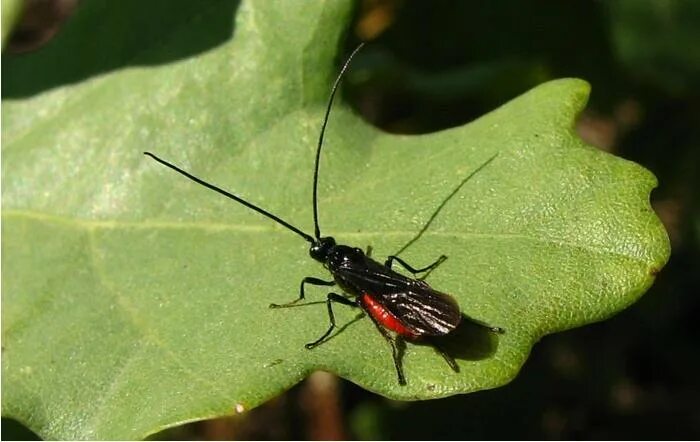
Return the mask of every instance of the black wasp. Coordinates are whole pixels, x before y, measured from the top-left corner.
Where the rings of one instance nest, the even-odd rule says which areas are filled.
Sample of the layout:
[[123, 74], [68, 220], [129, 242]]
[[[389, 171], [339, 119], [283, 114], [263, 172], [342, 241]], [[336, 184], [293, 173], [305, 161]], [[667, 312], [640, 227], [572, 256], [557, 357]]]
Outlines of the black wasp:
[[[333, 310], [333, 302], [363, 309], [373, 321], [377, 328], [391, 346], [399, 384], [406, 384], [400, 359], [399, 340], [404, 338], [412, 341], [423, 340], [446, 335], [454, 331], [463, 318], [458, 304], [451, 296], [433, 289], [424, 280], [410, 278], [394, 271], [391, 266], [396, 262], [413, 275], [426, 274], [437, 267], [447, 258], [443, 254], [434, 263], [422, 268], [414, 268], [397, 256], [389, 256], [383, 265], [358, 248], [337, 244], [333, 237], [321, 235], [318, 220], [317, 193], [320, 156], [325, 132], [333, 100], [341, 80], [355, 54], [364, 46], [363, 42], [352, 52], [343, 66], [332, 87], [318, 141], [313, 179], [313, 210], [315, 229], [313, 237], [275, 215], [231, 193], [198, 178], [149, 152], [144, 154], [197, 183], [217, 192], [267, 217], [296, 233], [311, 244], [309, 251], [310, 256], [324, 265], [334, 278], [331, 282], [313, 277], [306, 277], [301, 282], [298, 298], [285, 304], [271, 304], [270, 308], [280, 308], [292, 306], [305, 298], [304, 285], [329, 286], [338, 285], [347, 296], [329, 292], [326, 301], [330, 325], [324, 334], [314, 341], [305, 345], [309, 350], [324, 342], [336, 326]], [[433, 344], [454, 371], [458, 372], [459, 368], [453, 358]], [[492, 332], [503, 332], [500, 328], [487, 326]]]

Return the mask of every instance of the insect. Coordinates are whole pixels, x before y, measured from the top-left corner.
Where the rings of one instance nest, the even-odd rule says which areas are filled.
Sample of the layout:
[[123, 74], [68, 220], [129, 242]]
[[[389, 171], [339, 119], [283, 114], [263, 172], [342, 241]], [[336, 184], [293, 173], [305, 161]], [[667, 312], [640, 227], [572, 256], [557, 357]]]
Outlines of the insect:
[[[308, 276], [301, 280], [298, 298], [284, 304], [271, 304], [270, 308], [290, 307], [305, 299], [305, 289], [306, 285], [323, 286], [339, 286], [346, 296], [333, 292], [327, 294], [326, 301], [329, 323], [327, 330], [318, 339], [305, 345], [306, 349], [313, 349], [325, 341], [337, 326], [333, 308], [334, 303], [362, 308], [391, 347], [399, 385], [406, 385], [406, 380], [401, 362], [401, 346], [404, 338], [410, 341], [426, 340], [450, 334], [457, 328], [462, 319], [460, 307], [453, 297], [432, 288], [421, 278], [411, 278], [392, 270], [395, 262], [413, 275], [425, 275], [439, 266], [447, 257], [443, 255], [430, 265], [420, 268], [415, 268], [397, 256], [391, 254], [383, 264], [370, 257], [371, 247], [365, 252], [358, 248], [340, 244], [331, 236], [322, 236], [319, 225], [317, 200], [320, 157], [327, 125], [334, 98], [340, 83], [354, 56], [363, 47], [364, 42], [354, 50], [343, 65], [332, 87], [321, 128], [316, 151], [313, 181], [313, 199], [314, 236], [310, 235], [279, 217], [251, 203], [240, 197], [209, 183], [148, 152], [143, 154], [190, 179], [249, 208], [278, 223], [310, 243], [309, 255], [315, 260], [323, 264], [333, 276], [331, 281]], [[433, 346], [455, 372], [460, 372], [455, 360], [431, 341]], [[502, 329], [478, 323], [491, 331], [501, 333]]]

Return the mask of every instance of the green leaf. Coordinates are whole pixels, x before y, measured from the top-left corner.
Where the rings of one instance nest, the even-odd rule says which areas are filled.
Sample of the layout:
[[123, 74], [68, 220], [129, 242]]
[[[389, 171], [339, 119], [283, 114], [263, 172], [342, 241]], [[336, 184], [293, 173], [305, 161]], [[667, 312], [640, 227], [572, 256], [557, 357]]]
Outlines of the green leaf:
[[[607, 318], [634, 302], [651, 284], [670, 254], [667, 236], [648, 201], [656, 179], [642, 167], [585, 145], [571, 129], [590, 92], [586, 82], [572, 79], [546, 83], [464, 127], [423, 136], [390, 136], [366, 124], [339, 101], [332, 115], [322, 162], [319, 204], [322, 230], [340, 242], [363, 247], [371, 243], [378, 258], [394, 252], [413, 237], [462, 180], [496, 153], [497, 157], [448, 200], [425, 234], [401, 256], [419, 267], [445, 253], [450, 258], [429, 276], [431, 285], [456, 297], [467, 316], [506, 328], [505, 335], [492, 336], [471, 325], [445, 345], [457, 354], [461, 372], [456, 375], [430, 347], [409, 344], [403, 362], [409, 385], [398, 386], [389, 347], [368, 319], [341, 305], [334, 310], [342, 331], [313, 351], [303, 347], [326, 331], [328, 320], [325, 305], [270, 311], [268, 303], [294, 300], [303, 276], [328, 277], [327, 271], [308, 257], [308, 244], [274, 223], [171, 172], [141, 154], [147, 149], [270, 210], [304, 230], [312, 232], [311, 179], [315, 144], [342, 34], [351, 12], [349, 2], [243, 2], [234, 10], [221, 1], [159, 34], [157, 42], [133, 47], [123, 66], [82, 64], [76, 54], [61, 72], [75, 84], [44, 83], [26, 98], [4, 99], [2, 138], [2, 328], [2, 412], [21, 421], [44, 438], [138, 438], [179, 423], [248, 410], [287, 389], [316, 369], [328, 370], [387, 397], [410, 400], [441, 397], [499, 386], [512, 380], [541, 336]], [[79, 54], [77, 33], [110, 23], [102, 2], [87, 2], [50, 49], [4, 67], [24, 95], [36, 87], [11, 72], [41, 65], [61, 52]], [[229, 11], [234, 36], [205, 52], [177, 58], [174, 54]], [[324, 301], [327, 289], [309, 288], [308, 300]]]

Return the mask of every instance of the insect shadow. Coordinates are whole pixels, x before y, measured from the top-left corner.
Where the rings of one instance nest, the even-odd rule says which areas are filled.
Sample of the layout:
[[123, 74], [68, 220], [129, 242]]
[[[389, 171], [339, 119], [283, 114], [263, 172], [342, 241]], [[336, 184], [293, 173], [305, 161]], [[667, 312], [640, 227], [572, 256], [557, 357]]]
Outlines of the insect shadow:
[[[482, 323], [462, 313], [462, 320], [459, 326], [449, 334], [444, 336], [430, 338], [426, 343], [440, 350], [455, 359], [470, 361], [475, 361], [489, 358], [495, 353], [498, 347], [499, 335], [506, 331], [498, 327], [493, 327]], [[415, 343], [419, 345], [424, 344], [420, 342]]]
[[[434, 348], [456, 372], [461, 371], [453, 359], [468, 360], [479, 360], [488, 358], [495, 353], [498, 345], [498, 335], [504, 333], [504, 328], [494, 327], [472, 318], [462, 312], [462, 319], [459, 326], [449, 334], [444, 336], [426, 338], [410, 342], [415, 345], [427, 345]], [[398, 256], [421, 238], [447, 204], [461, 189], [469, 180], [493, 161], [499, 155], [496, 153], [462, 180], [438, 206], [418, 232], [393, 255]], [[399, 361], [402, 361], [406, 346], [404, 339], [397, 339]], [[426, 279], [434, 269], [431, 269], [419, 279]]]
[[[410, 341], [413, 345], [426, 346], [430, 347], [445, 360], [448, 365], [457, 373], [461, 371], [455, 360], [476, 361], [486, 359], [496, 352], [498, 345], [498, 334], [503, 334], [504, 330], [499, 327], [493, 327], [471, 318], [462, 312], [462, 319], [459, 326], [448, 335], [437, 337], [424, 337], [419, 340]], [[398, 353], [398, 364], [402, 365], [406, 349], [406, 341], [403, 337], [399, 336], [396, 341]]]
[[[497, 152], [486, 161], [464, 178], [438, 206], [414, 237], [411, 239], [395, 253], [393, 255], [398, 256], [406, 250], [423, 236], [433, 222], [446, 205], [461, 189], [466, 183], [468, 181], [492, 162], [498, 155]], [[432, 270], [423, 275], [423, 278], [427, 277]]]
[[[345, 331], [346, 329], [365, 317], [366, 315], [364, 311], [360, 311], [355, 317], [347, 322], [341, 326], [337, 327], [338, 328], [321, 342], [326, 343], [334, 339]], [[300, 308], [309, 306], [314, 305], [326, 305], [326, 301], [312, 301], [310, 302], [306, 302], [302, 304], [296, 304], [285, 306], [285, 308]]]

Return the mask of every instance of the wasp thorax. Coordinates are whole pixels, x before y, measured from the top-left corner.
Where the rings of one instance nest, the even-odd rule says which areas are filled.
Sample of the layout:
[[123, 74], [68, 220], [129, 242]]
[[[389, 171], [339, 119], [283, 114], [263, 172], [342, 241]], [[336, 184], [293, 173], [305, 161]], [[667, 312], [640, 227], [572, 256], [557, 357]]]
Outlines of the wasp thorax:
[[327, 267], [332, 271], [332, 269], [337, 269], [343, 266], [354, 265], [362, 265], [366, 262], [364, 253], [361, 249], [342, 245], [335, 245], [329, 252], [326, 258]]

